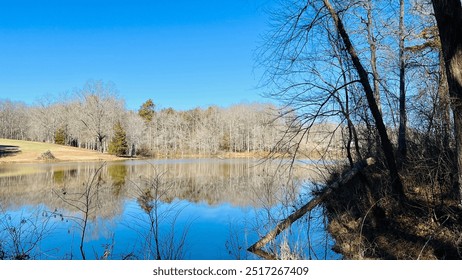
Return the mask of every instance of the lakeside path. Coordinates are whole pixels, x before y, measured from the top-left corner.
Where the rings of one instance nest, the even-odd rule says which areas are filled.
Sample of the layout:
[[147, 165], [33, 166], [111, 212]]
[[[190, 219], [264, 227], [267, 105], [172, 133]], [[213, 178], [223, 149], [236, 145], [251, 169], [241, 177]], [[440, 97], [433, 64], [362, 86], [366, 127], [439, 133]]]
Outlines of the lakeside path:
[[27, 141], [4, 139], [0, 139], [0, 149], [3, 147], [7, 147], [11, 150], [11, 146], [15, 146], [19, 147], [20, 152], [9, 154], [0, 158], [0, 164], [5, 163], [37, 163], [44, 162], [44, 160], [39, 158], [44, 152], [50, 151], [54, 156], [58, 162], [63, 161], [83, 162], [86, 161], [109, 161], [124, 160], [124, 158], [89, 150], [66, 146], [47, 143]]

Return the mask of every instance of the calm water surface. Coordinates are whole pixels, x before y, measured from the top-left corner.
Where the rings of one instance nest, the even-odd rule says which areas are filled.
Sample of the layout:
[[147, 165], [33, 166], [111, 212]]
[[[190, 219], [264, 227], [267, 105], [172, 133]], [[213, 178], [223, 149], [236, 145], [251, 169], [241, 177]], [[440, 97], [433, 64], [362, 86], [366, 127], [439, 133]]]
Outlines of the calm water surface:
[[[248, 160], [192, 159], [188, 160], [165, 160], [131, 161], [112, 163], [61, 163], [0, 165], [0, 252], [7, 253], [2, 258], [9, 258], [13, 253], [26, 252], [28, 257], [34, 259], [83, 259], [80, 247], [83, 238], [83, 251], [87, 259], [196, 259], [252, 259], [256, 257], [244, 250], [269, 230], [281, 219], [292, 212], [301, 202], [307, 200], [312, 178], [316, 176], [315, 169], [304, 163], [296, 165], [289, 179], [286, 167], [278, 168], [279, 164]], [[280, 250], [287, 247], [305, 258], [328, 259], [339, 257], [330, 250], [331, 242], [324, 228], [322, 214], [318, 211], [308, 216], [281, 238], [269, 249]]]

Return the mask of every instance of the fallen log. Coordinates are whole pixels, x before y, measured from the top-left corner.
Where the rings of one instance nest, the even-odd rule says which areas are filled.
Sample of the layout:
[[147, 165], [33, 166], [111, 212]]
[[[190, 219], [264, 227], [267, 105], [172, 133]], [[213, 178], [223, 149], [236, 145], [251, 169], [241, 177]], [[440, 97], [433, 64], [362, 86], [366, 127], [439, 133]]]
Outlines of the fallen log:
[[323, 201], [336, 189], [340, 186], [346, 184], [351, 180], [363, 169], [367, 166], [374, 164], [375, 160], [372, 158], [368, 158], [368, 159], [358, 162], [353, 166], [351, 170], [341, 176], [338, 180], [331, 184], [327, 187], [319, 194], [307, 203], [286, 218], [282, 221], [271, 231], [247, 249], [249, 251], [265, 259], [272, 260], [278, 259], [276, 255], [267, 252], [262, 249], [268, 243], [273, 240], [281, 233], [289, 227], [295, 222], [318, 205]]

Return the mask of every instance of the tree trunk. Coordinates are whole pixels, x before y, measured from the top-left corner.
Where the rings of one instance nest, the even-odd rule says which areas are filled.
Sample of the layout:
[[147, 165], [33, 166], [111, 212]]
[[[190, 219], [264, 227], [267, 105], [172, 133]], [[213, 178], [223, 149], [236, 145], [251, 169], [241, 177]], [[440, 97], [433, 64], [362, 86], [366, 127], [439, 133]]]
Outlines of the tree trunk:
[[437, 50], [439, 50], [439, 67], [440, 75], [438, 89], [438, 93], [440, 112], [442, 120], [442, 133], [443, 137], [442, 142], [442, 147], [447, 150], [450, 146], [450, 128], [451, 124], [450, 119], [450, 99], [448, 91], [447, 78], [444, 59], [441, 51], [441, 47]]
[[405, 38], [405, 31], [404, 18], [405, 14], [404, 5], [404, 0], [400, 0], [400, 7], [399, 30], [399, 93], [400, 91], [399, 100], [399, 114], [400, 118], [399, 121], [398, 144], [398, 161], [400, 168], [405, 161], [407, 156], [406, 133], [407, 118], [406, 113], [406, 102], [405, 79], [405, 57], [404, 52], [405, 48], [404, 44]]
[[337, 31], [338, 31], [342, 39], [346, 49], [349, 54], [360, 79], [360, 82], [364, 89], [369, 108], [374, 119], [376, 127], [380, 137], [382, 150], [383, 150], [390, 176], [392, 189], [393, 193], [401, 197], [404, 197], [404, 188], [400, 179], [395, 159], [393, 147], [387, 133], [385, 124], [384, 124], [382, 116], [374, 95], [374, 92], [369, 82], [368, 74], [361, 62], [341, 20], [329, 0], [323, 0], [324, 4], [331, 15], [335, 23]]
[[372, 5], [372, 0], [367, 0], [367, 24], [368, 42], [370, 49], [371, 68], [373, 79], [373, 89], [375, 98], [380, 112], [382, 111], [381, 106], [380, 88], [379, 83], [380, 78], [378, 73], [377, 66], [377, 46], [376, 39], [374, 36], [373, 26]]
[[462, 185], [462, 6], [460, 0], [432, 0], [434, 12], [438, 27], [447, 76], [449, 92], [454, 118], [454, 130], [456, 146], [457, 180], [458, 186], [455, 190], [459, 200], [461, 199]]
[[[372, 0], [368, 0], [366, 3], [367, 15], [367, 34], [370, 53], [370, 59], [371, 69], [373, 80], [373, 90], [375, 99], [379, 112], [382, 113], [381, 102], [380, 87], [379, 80], [380, 82], [380, 77], [378, 73], [377, 64], [377, 46], [376, 39], [374, 36], [373, 20], [372, 9], [373, 9], [372, 4]], [[379, 148], [381, 144], [380, 135], [377, 134], [375, 135], [376, 155], [374, 156], [378, 157], [379, 153]]]

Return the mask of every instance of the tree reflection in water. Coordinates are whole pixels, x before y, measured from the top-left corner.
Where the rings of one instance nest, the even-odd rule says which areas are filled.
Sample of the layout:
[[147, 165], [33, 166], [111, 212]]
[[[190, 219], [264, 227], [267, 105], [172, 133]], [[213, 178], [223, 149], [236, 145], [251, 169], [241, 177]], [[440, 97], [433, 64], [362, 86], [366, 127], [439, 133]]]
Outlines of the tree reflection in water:
[[[89, 253], [86, 258], [100, 258], [104, 256], [115, 259], [135, 258], [140, 259], [218, 259], [251, 257], [243, 251], [248, 242], [254, 241], [277, 221], [292, 210], [303, 192], [302, 186], [315, 177], [314, 169], [295, 168], [290, 179], [284, 171], [277, 171], [275, 163], [250, 160], [191, 159], [182, 160], [131, 161], [106, 164], [100, 168], [98, 179], [97, 204], [88, 214], [88, 224], [83, 242]], [[65, 217], [84, 217], [80, 211], [62, 199], [63, 194], [85, 194], [85, 185], [102, 163], [51, 163], [39, 165], [19, 165], [3, 166], [0, 175], [0, 204], [3, 208], [3, 214], [14, 215], [19, 211], [25, 215], [33, 215], [31, 208], [45, 208], [48, 214], [56, 210]], [[33, 256], [40, 259], [73, 258], [79, 256], [75, 235], [80, 236], [78, 228], [62, 220], [59, 215], [54, 219], [52, 235], [41, 242], [41, 251], [56, 249], [53, 254]], [[288, 243], [292, 244], [294, 238], [288, 237]], [[77, 201], [85, 196], [71, 198]], [[306, 228], [293, 229], [306, 232]]]
[[[143, 259], [155, 259], [160, 260], [164, 259], [173, 260], [183, 259], [187, 233], [188, 225], [182, 231], [178, 232], [175, 230], [176, 220], [184, 208], [169, 200], [169, 193], [173, 185], [163, 179], [164, 173], [158, 173], [153, 165], [155, 174], [148, 178], [142, 178], [140, 184], [135, 184], [135, 194], [139, 205], [146, 215], [142, 216], [133, 217], [137, 223], [134, 229], [143, 237], [142, 252], [141, 252]], [[169, 225], [163, 232], [160, 228], [160, 224]]]

